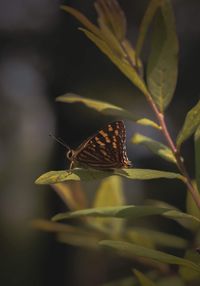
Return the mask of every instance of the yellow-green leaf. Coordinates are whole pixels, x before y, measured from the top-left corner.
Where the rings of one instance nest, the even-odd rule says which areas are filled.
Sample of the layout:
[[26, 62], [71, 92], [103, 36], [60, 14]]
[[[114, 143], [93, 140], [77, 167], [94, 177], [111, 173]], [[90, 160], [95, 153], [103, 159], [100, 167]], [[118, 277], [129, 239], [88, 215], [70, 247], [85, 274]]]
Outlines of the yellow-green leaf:
[[61, 5], [61, 9], [66, 12], [70, 14], [80, 22], [86, 28], [93, 33], [99, 37], [102, 37], [102, 34], [99, 28], [90, 21], [87, 17], [77, 10], [69, 6], [65, 5]]
[[139, 57], [144, 43], [147, 32], [154, 16], [162, 0], [150, 0], [149, 3], [144, 15], [140, 26], [138, 38], [136, 44], [136, 55]]
[[85, 194], [81, 188], [80, 182], [79, 184], [78, 182], [75, 184], [73, 184], [73, 189], [69, 184], [63, 183], [52, 184], [52, 187], [55, 191], [69, 208], [71, 210], [75, 210], [85, 208], [88, 206], [87, 198], [86, 198]]
[[108, 171], [102, 171], [94, 169], [86, 169], [76, 168], [71, 170], [51, 171], [46, 173], [40, 176], [35, 182], [37, 184], [53, 184], [66, 181], [89, 181], [93, 180], [102, 179], [106, 177], [114, 175], [118, 175], [129, 179], [140, 180], [146, 180], [163, 178], [184, 180], [183, 176], [177, 173], [156, 170], [146, 169], [138, 169], [134, 168], [126, 169], [116, 169]]
[[97, 249], [99, 248], [98, 243], [100, 239], [97, 234], [95, 234], [88, 232], [66, 233], [61, 233], [63, 232], [57, 234], [57, 239], [59, 242], [75, 246], [77, 246], [90, 249]]
[[195, 138], [194, 136], [195, 142], [195, 164], [196, 182], [199, 193], [200, 191], [200, 126], [199, 126], [196, 131], [195, 134]]
[[187, 114], [182, 128], [178, 135], [177, 140], [177, 145], [180, 149], [181, 144], [193, 134], [197, 129], [200, 124], [200, 99], [198, 102]]
[[178, 60], [177, 56], [178, 52], [178, 44], [176, 32], [175, 23], [173, 12], [171, 4], [169, 0], [163, 0], [161, 4], [155, 19], [156, 20], [154, 26], [152, 40], [152, 45], [151, 52], [149, 58], [147, 70], [147, 80], [149, 89], [151, 93], [153, 99], [160, 111], [163, 112], [171, 100], [176, 86], [178, 69]]
[[[122, 178], [118, 176], [112, 176], [103, 180], [98, 189], [96, 193], [92, 207], [95, 208], [104, 207], [121, 206], [125, 204], [125, 198], [123, 192]], [[99, 225], [105, 229], [108, 229], [110, 233], [116, 235], [117, 233], [121, 233], [122, 230], [124, 225], [124, 221], [120, 220], [117, 220], [113, 218], [92, 218], [92, 220], [90, 220], [90, 224]]]
[[102, 30], [106, 27], [111, 31], [111, 32], [120, 42], [123, 41], [126, 35], [126, 24], [127, 26], [126, 19], [124, 13], [116, 0], [101, 0], [95, 2], [95, 7], [97, 11], [98, 15], [98, 23]]
[[120, 59], [113, 51], [108, 45], [105, 41], [97, 37], [96, 35], [85, 29], [79, 29], [82, 30], [89, 39], [105, 54], [106, 54], [109, 59], [113, 62], [126, 77], [145, 95], [149, 95], [147, 88], [144, 82], [133, 67], [126, 61], [124, 59]]
[[138, 133], [135, 133], [131, 140], [133, 144], [142, 144], [155, 154], [161, 157], [166, 160], [171, 162], [176, 163], [176, 161], [175, 157], [172, 152], [168, 147], [163, 144], [148, 137]]
[[133, 218], [135, 219], [147, 216], [154, 215], [162, 215], [170, 211], [170, 209], [157, 207], [146, 206], [142, 206], [126, 205], [128, 206], [108, 207], [103, 207], [93, 208], [75, 211], [72, 212], [60, 213], [56, 215], [52, 218], [53, 221], [57, 221], [65, 219], [81, 217], [88, 216], [99, 217], [103, 217], [124, 218]]
[[120, 241], [104, 240], [99, 243], [102, 247], [110, 249], [115, 251], [121, 255], [126, 257], [133, 258], [136, 256], [142, 257], [161, 262], [169, 264], [180, 265], [188, 268], [200, 273], [200, 266], [196, 264], [189, 260], [178, 257], [167, 253], [148, 248], [129, 243], [128, 242]]
[[[151, 229], [139, 227], [133, 227], [135, 228], [130, 228], [127, 230], [127, 234], [129, 238], [130, 238], [134, 237], [134, 234], [139, 234], [140, 237], [144, 239], [144, 244], [145, 242], [149, 243], [149, 245], [165, 247], [176, 248], [181, 248], [179, 249], [186, 248], [188, 244], [188, 243], [184, 238], [171, 234]], [[134, 242], [141, 245], [146, 246], [148, 245], [142, 244], [133, 240], [132, 241]]]
[[161, 127], [153, 121], [146, 118], [140, 118], [142, 119], [138, 119], [136, 122], [136, 123], [146, 126], [150, 126], [159, 130], [161, 129]]
[[156, 284], [141, 272], [135, 269], [133, 271], [135, 275], [140, 283], [141, 286], [156, 286]]
[[97, 100], [86, 98], [81, 97], [75, 94], [69, 93], [64, 95], [63, 95], [56, 98], [56, 101], [67, 103], [80, 103], [84, 104], [88, 107], [93, 109], [106, 115], [114, 116], [130, 120], [135, 122], [141, 125], [154, 127], [155, 128], [160, 129], [160, 128], [156, 123], [149, 119], [145, 118], [139, 119], [132, 113], [118, 106], [111, 104], [107, 102]]
[[52, 218], [56, 221], [59, 220], [88, 216], [97, 217], [105, 217], [124, 218], [129, 219], [127, 218], [135, 219], [147, 216], [156, 215], [160, 215], [167, 218], [174, 220], [182, 224], [182, 222], [190, 224], [194, 222], [200, 224], [200, 219], [196, 217], [186, 213], [184, 213], [178, 210], [165, 207], [147, 206], [142, 206], [127, 205], [123, 206], [113, 207], [109, 207], [93, 208], [80, 210], [76, 211], [57, 214], [57, 215]]
[[46, 220], [38, 219], [40, 220], [36, 220], [32, 221], [31, 226], [35, 228], [40, 230], [54, 233], [57, 235], [57, 239], [61, 242], [66, 243], [72, 245], [90, 248], [98, 248], [98, 241], [104, 238], [104, 236], [99, 232], [94, 232], [88, 231], [80, 227], [73, 226], [50, 221]]
[[[200, 280], [200, 273], [197, 273], [197, 272], [187, 268], [183, 266], [181, 266], [179, 270], [179, 274], [181, 278], [185, 281], [192, 282], [199, 282]], [[196, 263], [196, 265], [200, 265], [200, 258], [199, 253], [198, 253], [194, 250], [188, 249], [185, 254], [185, 259], [191, 260], [194, 263]], [[196, 283], [195, 284], [191, 283], [191, 284], [195, 285]]]

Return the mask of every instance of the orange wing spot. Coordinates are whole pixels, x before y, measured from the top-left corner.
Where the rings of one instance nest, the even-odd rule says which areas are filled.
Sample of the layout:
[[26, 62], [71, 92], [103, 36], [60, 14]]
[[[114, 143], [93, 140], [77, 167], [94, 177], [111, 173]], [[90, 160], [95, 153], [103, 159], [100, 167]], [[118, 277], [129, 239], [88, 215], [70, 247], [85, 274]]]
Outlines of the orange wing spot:
[[111, 131], [113, 131], [113, 129], [111, 125], [109, 123], [108, 128], [108, 130]]
[[109, 136], [105, 137], [106, 143], [111, 143], [111, 140], [107, 137]]
[[114, 132], [117, 137], [119, 135], [119, 131], [117, 130], [114, 131]]
[[105, 143], [104, 143], [99, 140], [98, 139], [97, 144], [99, 144], [101, 146], [105, 146]]
[[113, 136], [113, 141], [116, 142], [117, 142], [116, 136]]
[[106, 133], [102, 130], [98, 132], [105, 138], [107, 135], [107, 133]]
[[117, 149], [117, 146], [115, 142], [113, 142], [112, 145], [114, 149]]

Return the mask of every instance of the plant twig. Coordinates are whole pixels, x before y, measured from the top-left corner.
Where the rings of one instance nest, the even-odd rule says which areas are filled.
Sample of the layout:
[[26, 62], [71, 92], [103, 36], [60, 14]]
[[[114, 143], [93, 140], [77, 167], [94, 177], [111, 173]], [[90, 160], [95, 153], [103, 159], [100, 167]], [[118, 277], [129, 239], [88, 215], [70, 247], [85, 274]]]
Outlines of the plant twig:
[[[157, 118], [161, 128], [161, 132], [162, 132], [165, 138], [168, 145], [172, 151], [176, 159], [176, 164], [180, 172], [184, 177], [185, 179], [184, 181], [194, 200], [199, 209], [200, 209], [200, 195], [197, 189], [193, 186], [192, 181], [188, 173], [184, 164], [184, 161], [178, 149], [172, 139], [165, 122], [165, 118], [163, 113], [159, 111], [157, 107], [152, 98], [150, 93], [146, 94], [145, 94], [147, 101], [155, 114]], [[136, 69], [135, 65], [134, 65], [128, 52], [123, 44], [123, 42], [120, 43], [120, 44], [122, 48], [126, 55], [126, 58], [131, 66], [135, 69]]]

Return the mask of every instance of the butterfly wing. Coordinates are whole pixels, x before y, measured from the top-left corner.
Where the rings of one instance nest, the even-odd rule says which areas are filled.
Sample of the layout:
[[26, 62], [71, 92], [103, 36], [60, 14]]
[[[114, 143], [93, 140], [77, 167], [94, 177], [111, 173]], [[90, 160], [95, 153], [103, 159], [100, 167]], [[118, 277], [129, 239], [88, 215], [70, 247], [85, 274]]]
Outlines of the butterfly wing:
[[81, 164], [84, 164], [90, 167], [100, 169], [124, 168], [128, 168], [131, 164], [127, 157], [126, 147], [125, 142], [126, 144], [126, 134], [125, 127], [123, 121], [116, 121], [111, 123], [110, 123], [103, 129], [83, 143], [81, 144], [75, 152], [74, 161]]

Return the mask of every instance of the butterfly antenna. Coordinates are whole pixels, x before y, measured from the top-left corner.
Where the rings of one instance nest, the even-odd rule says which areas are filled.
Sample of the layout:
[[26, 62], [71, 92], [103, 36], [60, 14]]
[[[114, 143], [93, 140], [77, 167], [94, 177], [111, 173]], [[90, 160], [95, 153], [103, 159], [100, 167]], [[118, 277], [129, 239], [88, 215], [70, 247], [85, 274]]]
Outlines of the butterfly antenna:
[[51, 137], [57, 142], [66, 148], [70, 150], [71, 149], [62, 139], [58, 138], [56, 138], [53, 134], [49, 134], [50, 138]]

